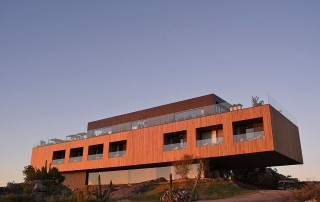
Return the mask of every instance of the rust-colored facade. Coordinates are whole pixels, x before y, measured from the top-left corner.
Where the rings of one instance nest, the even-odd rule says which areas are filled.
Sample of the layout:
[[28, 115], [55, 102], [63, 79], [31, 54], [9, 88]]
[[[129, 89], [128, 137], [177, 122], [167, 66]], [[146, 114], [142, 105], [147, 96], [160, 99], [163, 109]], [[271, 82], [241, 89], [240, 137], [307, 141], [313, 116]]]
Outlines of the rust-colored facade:
[[[38, 168], [42, 167], [46, 161], [59, 169], [66, 177], [66, 184], [73, 188], [82, 187], [89, 183], [90, 173], [98, 172], [127, 171], [133, 169], [155, 168], [169, 166], [175, 161], [179, 160], [186, 154], [191, 154], [198, 159], [211, 159], [218, 166], [229, 168], [263, 167], [299, 164], [303, 163], [298, 127], [272, 106], [268, 104], [244, 109], [229, 111], [230, 104], [213, 94], [201, 97], [118, 116], [88, 123], [88, 133], [93, 131], [88, 138], [65, 142], [33, 148], [32, 152], [31, 165]], [[126, 128], [126, 123], [131, 123], [133, 128], [119, 132], [114, 132], [111, 127], [116, 126]], [[94, 135], [95, 131], [101, 128], [107, 128], [109, 132], [105, 134]], [[79, 151], [75, 158], [74, 151]], [[73, 158], [78, 160], [72, 162]], [[135, 123], [139, 123], [136, 128]], [[164, 120], [171, 118], [170, 121]]]

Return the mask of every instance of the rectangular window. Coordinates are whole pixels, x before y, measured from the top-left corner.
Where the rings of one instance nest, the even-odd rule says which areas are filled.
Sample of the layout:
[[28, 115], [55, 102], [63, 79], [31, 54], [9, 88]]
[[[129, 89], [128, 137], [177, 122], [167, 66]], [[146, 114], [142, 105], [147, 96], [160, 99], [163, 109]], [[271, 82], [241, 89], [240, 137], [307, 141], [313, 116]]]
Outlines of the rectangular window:
[[72, 148], [70, 151], [70, 155], [69, 162], [78, 162], [82, 161], [83, 153], [83, 147], [78, 147], [80, 148]]
[[168, 133], [164, 134], [164, 151], [168, 151], [175, 150], [183, 149], [187, 148], [187, 133], [184, 129], [184, 131], [180, 131], [171, 133]]
[[52, 160], [52, 164], [62, 164], [64, 163], [65, 155], [65, 150], [61, 150], [59, 151], [54, 151], [53, 153]]
[[121, 141], [115, 142], [110, 142], [109, 145], [109, 158], [120, 157], [122, 157], [126, 155], [126, 153], [127, 141], [125, 140]]
[[93, 145], [89, 146], [88, 155], [88, 160], [97, 160], [102, 159], [103, 155], [103, 144], [99, 144], [97, 145]]
[[264, 138], [264, 134], [263, 119], [261, 118], [255, 118], [257, 119], [253, 119], [236, 122], [233, 123], [233, 136], [234, 142], [239, 142], [253, 140], [259, 139], [263, 139]]
[[196, 136], [197, 143], [196, 141], [197, 147], [206, 146], [215, 145], [223, 143], [223, 126], [221, 125], [217, 125], [215, 126], [211, 126], [199, 128], [196, 129], [197, 138]]

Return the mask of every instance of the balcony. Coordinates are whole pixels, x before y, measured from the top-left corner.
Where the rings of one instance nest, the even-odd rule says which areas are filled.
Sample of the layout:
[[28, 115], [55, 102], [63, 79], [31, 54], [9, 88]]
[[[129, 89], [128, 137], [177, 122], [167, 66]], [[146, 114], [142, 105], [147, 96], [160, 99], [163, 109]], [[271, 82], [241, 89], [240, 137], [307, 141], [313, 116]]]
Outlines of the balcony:
[[65, 163], [64, 162], [64, 159], [55, 159], [53, 160], [52, 161], [52, 165], [61, 164]]
[[127, 141], [125, 140], [121, 140], [123, 141], [111, 142], [109, 144], [109, 151], [108, 156], [109, 158], [122, 157], [126, 155], [126, 153]]
[[121, 151], [109, 152], [108, 157], [111, 158], [120, 157], [124, 157], [126, 155], [126, 151], [125, 150]]
[[77, 156], [79, 157], [71, 157], [69, 158], [69, 162], [81, 162], [82, 160], [82, 156]]
[[170, 151], [177, 150], [186, 149], [187, 147], [187, 142], [182, 142], [180, 143], [170, 144], [164, 145], [164, 151]]
[[83, 151], [83, 147], [80, 147], [76, 148], [72, 148], [70, 151], [69, 162], [78, 162], [82, 161]]
[[263, 118], [256, 118], [254, 119], [246, 120], [235, 122], [233, 124], [233, 128], [234, 132], [233, 139], [234, 142], [238, 142], [249, 141], [259, 139], [263, 139], [264, 135], [264, 129]]
[[175, 150], [183, 149], [187, 148], [187, 131], [185, 130], [181, 131], [177, 131], [169, 133], [165, 133], [164, 136], [164, 151], [168, 151]]
[[223, 125], [221, 124], [217, 124], [219, 125], [215, 125], [198, 128], [196, 130], [196, 146], [199, 147], [204, 146], [208, 146], [217, 145], [222, 143], [224, 139], [223, 138]]
[[208, 146], [217, 145], [223, 143], [223, 137], [219, 137], [215, 139], [209, 138], [211, 139], [205, 139], [197, 140], [196, 142], [196, 146], [199, 147], [204, 146]]
[[264, 131], [261, 131], [257, 132], [253, 132], [241, 134], [236, 135], [235, 134], [233, 138], [234, 142], [240, 142], [253, 140], [262, 139], [264, 138]]
[[103, 154], [101, 152], [100, 154], [96, 154], [88, 155], [87, 161], [88, 160], [98, 160], [103, 158]]
[[88, 156], [87, 160], [98, 160], [103, 158], [103, 149], [104, 145], [103, 144], [99, 144], [97, 145], [93, 145], [89, 146], [88, 152]]
[[61, 150], [57, 151], [54, 151], [52, 157], [52, 162], [53, 166], [55, 164], [62, 164], [64, 163], [65, 155], [65, 150]]

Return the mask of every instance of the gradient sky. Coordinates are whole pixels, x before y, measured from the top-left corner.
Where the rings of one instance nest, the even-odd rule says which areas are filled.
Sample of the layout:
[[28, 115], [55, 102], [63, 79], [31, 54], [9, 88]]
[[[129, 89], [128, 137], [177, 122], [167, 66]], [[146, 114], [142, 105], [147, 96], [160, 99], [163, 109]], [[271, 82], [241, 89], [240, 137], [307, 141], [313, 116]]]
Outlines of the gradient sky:
[[320, 146], [319, 124], [320, 100], [320, 1], [277, 1], [214, 1], [210, 0], [190, 1], [60, 1], [0, 1], [0, 135], [0, 187], [10, 181], [20, 182], [23, 178], [22, 173], [23, 167], [30, 163], [32, 147], [36, 145], [40, 139], [63, 138], [68, 135], [86, 130], [87, 122], [202, 95], [214, 93], [232, 103], [250, 104], [251, 96], [256, 95], [263, 97], [266, 93], [270, 94], [297, 118], [299, 127], [305, 165], [277, 167], [281, 173], [294, 176], [302, 180], [311, 179], [320, 180]]

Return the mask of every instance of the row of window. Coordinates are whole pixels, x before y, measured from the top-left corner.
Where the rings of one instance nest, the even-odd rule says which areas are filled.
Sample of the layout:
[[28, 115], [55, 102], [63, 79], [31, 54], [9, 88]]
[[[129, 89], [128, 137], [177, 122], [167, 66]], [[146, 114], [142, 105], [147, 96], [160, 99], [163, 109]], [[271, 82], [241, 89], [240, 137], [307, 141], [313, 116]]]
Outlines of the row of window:
[[[264, 136], [263, 122], [262, 118], [236, 122], [233, 123], [233, 142], [239, 142], [263, 138]], [[206, 146], [215, 145], [223, 143], [223, 125], [218, 125], [199, 128], [196, 129], [196, 146], [199, 147]], [[187, 130], [169, 133], [164, 134], [164, 143], [163, 147], [164, 151], [169, 151], [187, 148]], [[122, 157], [126, 155], [127, 140], [115, 142], [110, 142], [109, 145], [108, 157], [111, 158], [118, 157]], [[87, 160], [95, 160], [102, 159], [103, 155], [103, 144], [89, 146], [88, 151], [88, 155]], [[70, 150], [69, 162], [77, 162], [82, 161], [83, 153], [83, 146], [78, 148], [74, 148]], [[65, 149], [60, 151], [53, 151], [52, 164], [59, 164], [64, 163], [65, 155]]]
[[[126, 146], [127, 142], [128, 141], [124, 140], [122, 141], [114, 142], [110, 142], [109, 145], [109, 151], [108, 156], [109, 158], [120, 157], [125, 156], [126, 152]], [[97, 145], [92, 145], [88, 147], [88, 153], [87, 160], [95, 160], [102, 159], [104, 150], [103, 152], [104, 145], [103, 144], [99, 144]], [[78, 147], [80, 148], [74, 148], [70, 149], [69, 162], [77, 162], [82, 161], [83, 155], [83, 147]], [[52, 160], [52, 164], [59, 164], [64, 163], [65, 155], [65, 150], [61, 150], [59, 151], [54, 151], [53, 153]]]

